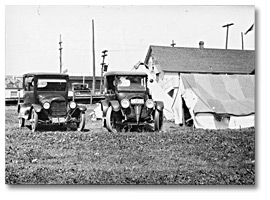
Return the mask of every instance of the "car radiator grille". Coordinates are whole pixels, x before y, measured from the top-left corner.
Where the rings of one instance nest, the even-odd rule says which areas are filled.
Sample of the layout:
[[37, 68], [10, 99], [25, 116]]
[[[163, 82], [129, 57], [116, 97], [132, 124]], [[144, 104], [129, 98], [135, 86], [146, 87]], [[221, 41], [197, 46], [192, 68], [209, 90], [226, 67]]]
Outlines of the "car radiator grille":
[[66, 115], [66, 103], [64, 102], [52, 102], [51, 105], [51, 113], [53, 116]]

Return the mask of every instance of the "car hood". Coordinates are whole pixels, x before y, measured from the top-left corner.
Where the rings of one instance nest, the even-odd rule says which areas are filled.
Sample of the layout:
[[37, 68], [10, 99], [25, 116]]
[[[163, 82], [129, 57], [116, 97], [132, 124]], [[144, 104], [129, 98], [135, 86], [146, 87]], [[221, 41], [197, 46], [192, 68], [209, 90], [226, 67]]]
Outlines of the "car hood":
[[50, 102], [55, 101], [61, 102], [66, 101], [64, 97], [62, 95], [58, 94], [53, 94], [47, 95], [49, 94], [43, 95], [45, 94], [42, 94], [38, 95], [39, 100], [42, 104], [46, 102], [52, 103]]

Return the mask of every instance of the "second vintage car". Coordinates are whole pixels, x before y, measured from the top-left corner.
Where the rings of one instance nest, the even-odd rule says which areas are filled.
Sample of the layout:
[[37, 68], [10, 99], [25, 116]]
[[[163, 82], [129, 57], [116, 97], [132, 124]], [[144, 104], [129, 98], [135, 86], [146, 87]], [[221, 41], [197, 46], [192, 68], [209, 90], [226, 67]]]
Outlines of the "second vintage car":
[[133, 126], [140, 127], [142, 130], [146, 126], [150, 124], [154, 124], [154, 130], [158, 131], [161, 129], [163, 121], [163, 111], [164, 105], [162, 101], [154, 101], [151, 96], [149, 90], [147, 86], [148, 76], [145, 72], [140, 72], [110, 71], [104, 74], [105, 100], [101, 100], [101, 108], [103, 112], [103, 116], [104, 126], [111, 132], [115, 133], [124, 129], [130, 130]]
[[78, 131], [83, 131], [85, 126], [85, 117], [86, 105], [78, 104], [74, 101], [68, 102], [68, 86], [69, 76], [65, 74], [51, 73], [28, 73], [23, 75], [23, 103], [18, 103], [18, 110], [19, 126], [22, 127], [25, 125], [25, 120], [29, 120], [33, 132], [37, 130], [39, 124], [62, 124], [73, 123], [77, 125]]

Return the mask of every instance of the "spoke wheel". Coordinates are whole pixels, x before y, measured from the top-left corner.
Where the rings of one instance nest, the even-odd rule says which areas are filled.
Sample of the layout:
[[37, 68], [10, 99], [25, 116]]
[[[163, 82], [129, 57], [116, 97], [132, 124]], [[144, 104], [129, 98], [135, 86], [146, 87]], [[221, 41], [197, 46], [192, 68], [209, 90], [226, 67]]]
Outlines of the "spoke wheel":
[[86, 113], [82, 112], [80, 114], [80, 122], [78, 124], [77, 130], [79, 131], [83, 131], [85, 126], [85, 114]]
[[107, 111], [106, 116], [106, 127], [110, 132], [117, 133], [116, 124], [116, 119], [114, 115], [112, 114], [114, 114], [111, 106], [110, 106]]
[[163, 112], [161, 111], [155, 110], [154, 119], [154, 130], [156, 131], [160, 131], [162, 127], [163, 121]]
[[32, 132], [35, 132], [37, 130], [38, 124], [38, 115], [34, 109], [33, 109], [31, 113], [31, 124]]

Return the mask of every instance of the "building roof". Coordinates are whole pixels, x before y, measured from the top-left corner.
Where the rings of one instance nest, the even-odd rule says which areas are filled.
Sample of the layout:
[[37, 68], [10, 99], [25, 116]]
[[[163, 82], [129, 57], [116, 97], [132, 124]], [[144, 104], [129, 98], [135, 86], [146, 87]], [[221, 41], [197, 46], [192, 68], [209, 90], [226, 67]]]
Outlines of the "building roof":
[[255, 68], [255, 50], [246, 50], [216, 49], [204, 48], [202, 49], [198, 48], [176, 47], [155, 46], [151, 45], [149, 48], [147, 55], [145, 59], [145, 63], [147, 63], [152, 55], [154, 58], [154, 63], [158, 70], [158, 71], [175, 72], [210, 73], [237, 73], [242, 74], [251, 73]]

